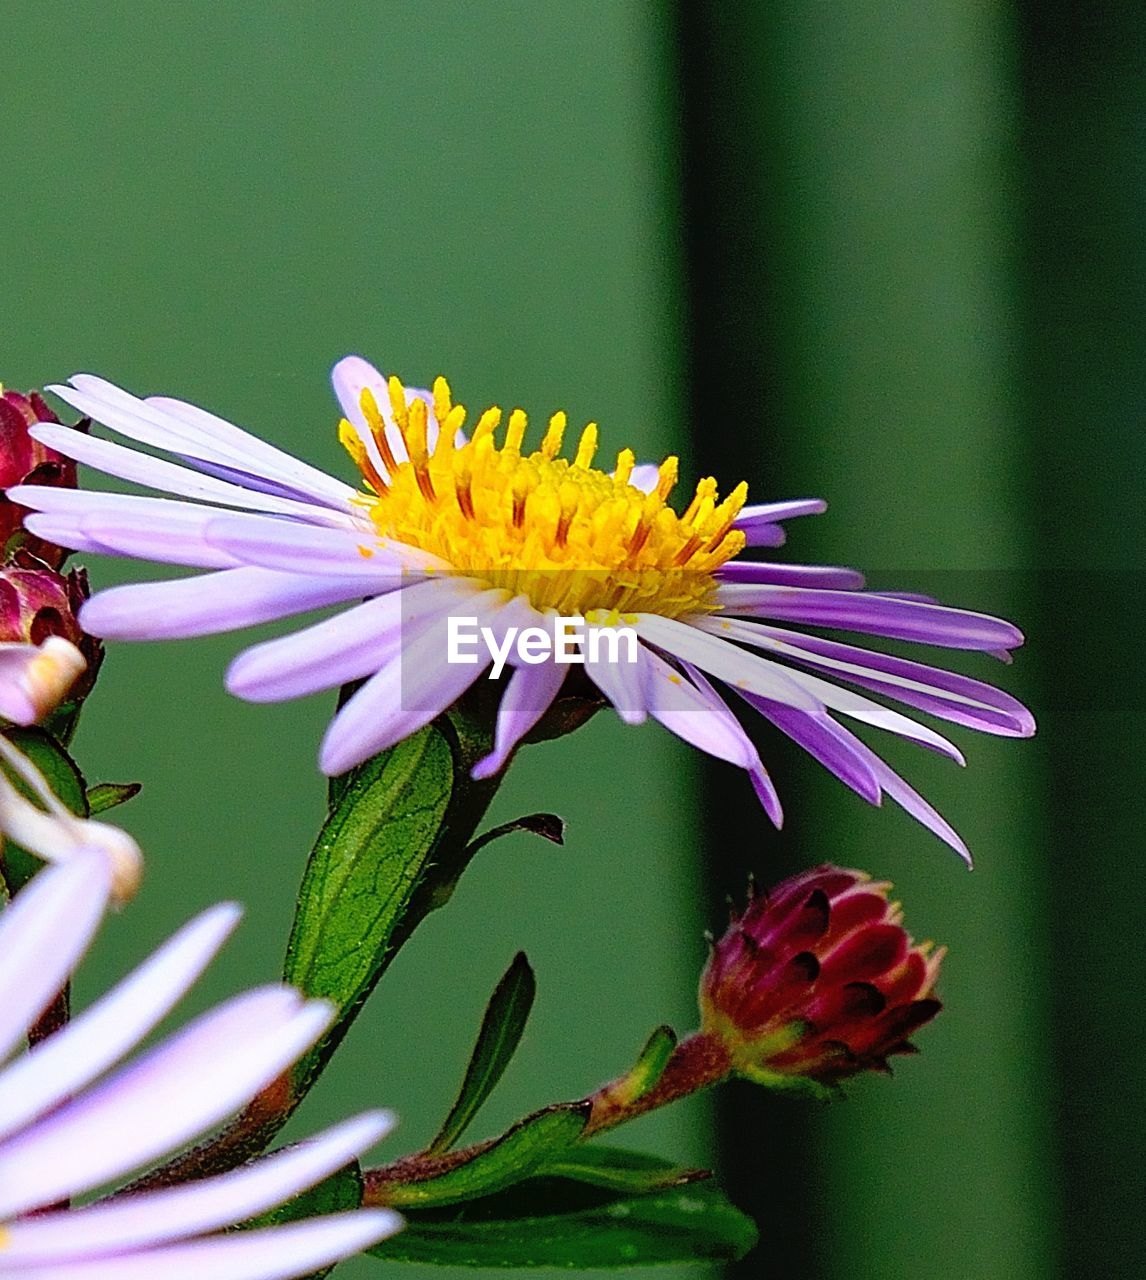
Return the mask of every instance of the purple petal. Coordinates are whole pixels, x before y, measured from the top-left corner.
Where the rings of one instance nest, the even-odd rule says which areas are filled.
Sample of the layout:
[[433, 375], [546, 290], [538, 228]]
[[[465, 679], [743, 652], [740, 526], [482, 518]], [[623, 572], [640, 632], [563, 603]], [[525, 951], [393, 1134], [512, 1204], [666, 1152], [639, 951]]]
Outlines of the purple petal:
[[821, 704], [793, 679], [793, 675], [777, 664], [747, 653], [735, 645], [708, 633], [697, 625], [651, 614], [638, 614], [635, 627], [641, 639], [682, 661], [688, 662], [732, 686], [815, 712]]
[[808, 499], [750, 505], [743, 508], [734, 523], [733, 528], [746, 534], [746, 546], [778, 546], [784, 543], [786, 535], [778, 522], [799, 516], [822, 513], [828, 507], [825, 501], [818, 499]]
[[363, 1154], [393, 1127], [393, 1117], [384, 1112], [371, 1112], [355, 1118], [301, 1144], [260, 1159], [232, 1171], [158, 1191], [135, 1194], [61, 1212], [47, 1213], [8, 1225], [4, 1259], [10, 1264], [30, 1265], [138, 1249], [182, 1239], [235, 1225], [286, 1202]]
[[1023, 644], [1023, 634], [1010, 623], [984, 614], [877, 595], [781, 586], [729, 584], [718, 587], [717, 598], [728, 613], [794, 621], [817, 626], [836, 627], [946, 647], [982, 650], [1009, 649]]
[[[407, 629], [401, 652], [364, 684], [338, 712], [325, 734], [320, 752], [320, 767], [329, 777], [341, 774], [420, 729], [445, 710], [481, 676], [491, 659], [482, 653], [474, 664], [446, 662], [449, 616], [458, 610], [452, 607], [422, 627]], [[474, 596], [468, 607], [478, 626], [489, 626], [498, 634], [502, 629], [498, 615], [506, 611], [505, 592], [490, 591]]]
[[305, 1002], [289, 988], [270, 987], [242, 994], [206, 1014], [94, 1088], [58, 1108], [25, 1131], [0, 1143], [0, 1218], [6, 1218], [94, 1188], [176, 1150], [226, 1118], [278, 1076], [317, 1040], [332, 1018], [332, 1008], [323, 1002]]
[[375, 574], [391, 578], [397, 569], [415, 572], [430, 568], [447, 571], [449, 566], [429, 554], [395, 543], [382, 542], [371, 530], [349, 527], [335, 528], [255, 514], [217, 515], [203, 530], [207, 543], [245, 563], [276, 570], [328, 574], [342, 577]]
[[518, 743], [541, 718], [557, 697], [566, 675], [566, 667], [555, 662], [548, 662], [537, 665], [522, 665], [515, 667], [499, 705], [494, 750], [473, 767], [472, 776], [479, 780], [491, 777], [502, 769]]
[[265, 482], [276, 482], [306, 500], [342, 510], [357, 496], [355, 489], [249, 433], [194, 405], [168, 397], [148, 397], [144, 403], [158, 408], [199, 430], [203, 438], [233, 445], [232, 464], [245, 469], [252, 463], [261, 463], [264, 469], [259, 477]]
[[85, 1087], [137, 1047], [193, 985], [236, 924], [241, 913], [234, 904], [221, 904], [186, 925], [120, 984], [60, 1030], [0, 1072], [0, 1139], [7, 1136]]
[[401, 1218], [391, 1211], [362, 1209], [261, 1229], [207, 1237], [203, 1239], [125, 1254], [69, 1261], [60, 1266], [37, 1267], [31, 1274], [38, 1280], [203, 1280], [292, 1280], [322, 1270], [331, 1264], [360, 1252], [401, 1228]]
[[745, 766], [756, 794], [766, 813], [777, 829], [783, 828], [783, 809], [776, 789], [760, 758], [759, 752], [717, 690], [699, 669], [686, 662], [681, 666], [692, 682], [708, 701], [714, 711], [731, 721], [741, 733], [751, 752], [751, 757]]
[[157, 490], [219, 505], [300, 517], [320, 523], [344, 524], [348, 518], [344, 512], [252, 491], [124, 446], [62, 426], [39, 424], [30, 429], [33, 438], [63, 454], [113, 476]]
[[825, 670], [829, 674], [954, 722], [997, 735], [1028, 737], [1034, 732], [1033, 716], [1017, 700], [988, 684], [934, 667], [826, 639], [736, 619], [724, 619], [712, 623], [718, 634], [768, 650], [789, 660]]
[[425, 622], [453, 609], [461, 597], [453, 582], [436, 581], [420, 584], [374, 598], [302, 630], [250, 647], [233, 659], [226, 676], [226, 687], [231, 694], [253, 702], [276, 702], [302, 697], [375, 674], [417, 640]]
[[629, 663], [622, 658], [615, 662], [599, 658], [595, 660], [587, 655], [584, 666], [587, 675], [606, 697], [624, 723], [634, 726], [643, 723], [648, 714], [639, 661], [640, 647], [638, 643], [638, 661]]
[[0, 1063], [23, 1038], [26, 1031], [62, 988], [93, 937], [109, 900], [111, 884], [110, 867], [101, 856], [77, 856], [66, 864], [41, 871], [0, 914], [0, 1036]]
[[377, 577], [347, 578], [311, 577], [246, 566], [185, 578], [115, 587], [99, 592], [82, 606], [78, 617], [82, 627], [91, 635], [118, 640], [156, 640], [209, 635], [240, 629], [378, 593], [383, 584]]
[[750, 704], [854, 791], [873, 805], [880, 805], [881, 788], [877, 777], [868, 760], [835, 732], [837, 726], [826, 713], [810, 716], [783, 705], [742, 693]]
[[865, 586], [865, 578], [858, 571], [843, 567], [775, 564], [752, 561], [735, 560], [727, 563], [718, 570], [716, 576], [722, 582], [832, 588], [846, 590], [859, 590]]

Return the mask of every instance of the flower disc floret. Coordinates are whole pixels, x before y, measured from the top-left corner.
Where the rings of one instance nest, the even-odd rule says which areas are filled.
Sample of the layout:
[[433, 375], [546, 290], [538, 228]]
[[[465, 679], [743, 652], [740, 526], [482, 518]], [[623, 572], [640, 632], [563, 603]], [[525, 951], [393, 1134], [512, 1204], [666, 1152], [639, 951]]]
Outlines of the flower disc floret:
[[678, 476], [678, 459], [669, 456], [657, 470], [656, 484], [648, 492], [632, 483], [636, 457], [623, 449], [611, 474], [593, 466], [598, 442], [597, 424], [586, 425], [571, 458], [559, 457], [567, 425], [565, 413], [554, 414], [537, 450], [523, 452], [528, 417], [515, 408], [501, 434], [502, 411], [495, 407], [482, 412], [469, 439], [459, 436], [466, 418], [464, 406], [454, 405], [445, 378], [434, 382], [432, 410], [440, 429], [432, 448], [429, 443], [430, 406], [392, 377], [388, 383], [390, 412], [399, 429], [407, 457], [396, 459], [388, 438], [386, 421], [370, 387], [363, 388], [359, 403], [385, 471], [376, 466], [359, 432], [344, 418], [339, 436], [361, 471], [369, 491], [362, 501], [381, 538], [432, 553], [458, 572], [476, 577], [515, 596], [524, 594], [535, 608], [573, 614], [653, 612], [675, 618], [717, 610], [714, 572], [743, 548], [746, 535], [732, 528], [748, 494], [742, 482], [721, 502], [714, 479], [702, 479], [683, 514], [667, 505]]

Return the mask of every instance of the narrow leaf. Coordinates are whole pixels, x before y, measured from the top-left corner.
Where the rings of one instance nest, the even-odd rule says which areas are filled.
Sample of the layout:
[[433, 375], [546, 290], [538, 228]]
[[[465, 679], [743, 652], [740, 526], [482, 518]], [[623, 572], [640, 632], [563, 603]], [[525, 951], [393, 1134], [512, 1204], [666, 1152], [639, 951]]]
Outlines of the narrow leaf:
[[408, 1213], [406, 1228], [398, 1235], [372, 1248], [369, 1253], [386, 1260], [478, 1268], [552, 1268], [572, 1271], [665, 1263], [737, 1260], [754, 1246], [758, 1234], [752, 1221], [733, 1206], [713, 1182], [641, 1195], [619, 1193], [578, 1183], [546, 1177], [532, 1179], [503, 1193], [447, 1210]]
[[615, 1148], [591, 1146], [577, 1146], [546, 1162], [539, 1172], [545, 1176], [565, 1178], [614, 1191], [641, 1194], [705, 1181], [712, 1177], [710, 1170], [673, 1165], [654, 1157]]
[[333, 1035], [304, 1061], [295, 1078], [305, 1081], [316, 1073], [330, 1048], [383, 967], [390, 939], [421, 877], [441, 829], [451, 791], [453, 766], [449, 748], [438, 731], [428, 727], [363, 765], [342, 792], [315, 844], [302, 884], [284, 968], [284, 979], [310, 996], [332, 1000], [341, 1014]]
[[654, 1031], [642, 1050], [635, 1065], [628, 1074], [626, 1082], [631, 1091], [629, 1102], [635, 1102], [649, 1093], [659, 1082], [678, 1042], [675, 1032], [668, 1025], [663, 1025]]
[[444, 1152], [456, 1143], [498, 1083], [517, 1049], [535, 998], [536, 986], [534, 973], [524, 953], [519, 951], [496, 988], [488, 1004], [459, 1094], [440, 1130], [428, 1149], [430, 1153]]
[[93, 816], [123, 804], [138, 794], [142, 788], [142, 783], [101, 783], [90, 787], [87, 792], [89, 812]]
[[461, 1163], [449, 1155], [427, 1162], [419, 1157], [419, 1162], [428, 1173], [420, 1171], [418, 1180], [402, 1181], [400, 1167], [395, 1168], [395, 1179], [379, 1187], [372, 1186], [372, 1192], [381, 1192], [385, 1203], [397, 1207], [436, 1207], [489, 1195], [524, 1179], [547, 1161], [573, 1144], [584, 1129], [590, 1111], [586, 1104], [572, 1104], [548, 1108], [518, 1123], [499, 1139], [483, 1145]]

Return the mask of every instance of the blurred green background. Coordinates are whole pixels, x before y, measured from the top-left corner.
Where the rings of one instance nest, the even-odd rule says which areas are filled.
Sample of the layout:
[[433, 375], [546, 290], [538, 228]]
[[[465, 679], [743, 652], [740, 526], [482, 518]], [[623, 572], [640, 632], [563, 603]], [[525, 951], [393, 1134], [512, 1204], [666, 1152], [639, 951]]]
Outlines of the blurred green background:
[[[825, 495], [832, 513], [792, 527], [792, 556], [860, 563], [877, 586], [919, 589], [1016, 618], [1032, 638], [1011, 671], [964, 663], [1030, 699], [1043, 725], [1034, 744], [957, 738], [970, 768], [886, 749], [966, 836], [979, 861], [974, 875], [900, 812], [870, 810], [770, 737], [763, 742], [790, 814], [782, 837], [768, 831], [739, 774], [700, 762], [655, 729], [626, 730], [604, 715], [572, 739], [523, 753], [494, 816], [552, 808], [572, 823], [564, 851], [518, 836], [483, 853], [448, 911], [429, 921], [392, 970], [305, 1112], [306, 1127], [380, 1101], [402, 1113], [388, 1155], [423, 1142], [449, 1103], [487, 993], [519, 946], [538, 968], [540, 1000], [520, 1057], [482, 1121], [491, 1129], [537, 1104], [582, 1093], [623, 1067], [654, 1024], [690, 1025], [704, 926], [718, 926], [724, 893], [828, 857], [895, 879], [911, 927], [952, 947], [942, 989], [949, 1010], [920, 1039], [926, 1053], [828, 1109], [777, 1103], [744, 1088], [649, 1119], [632, 1137], [681, 1160], [717, 1160], [736, 1199], [762, 1221], [764, 1245], [736, 1274], [815, 1280], [933, 1274], [971, 1280], [1146, 1274], [1138, 1214], [1143, 1156], [1138, 789], [1144, 678], [1129, 648], [1142, 616], [1146, 267], [1140, 212], [1146, 154], [1146, 12], [1126, 4], [804, 3], [373, 2], [101, 6], [8, 0], [3, 84], [2, 379], [23, 388], [91, 369], [133, 388], [196, 400], [328, 468], [343, 468], [325, 372], [338, 355], [357, 350], [418, 383], [444, 371], [462, 401], [598, 418], [607, 446], [684, 453], [684, 473], [748, 479], [759, 497]], [[234, 638], [113, 650], [76, 745], [89, 777], [145, 782], [123, 819], [148, 850], [148, 880], [140, 901], [106, 930], [81, 987], [94, 992], [202, 904], [235, 896], [247, 917], [197, 1004], [277, 971], [298, 874], [324, 807], [314, 757], [327, 703], [254, 708], [227, 699], [219, 681]], [[142, 567], [100, 563], [97, 583], [148, 575]], [[360, 1260], [338, 1274], [366, 1278], [383, 1265]]]

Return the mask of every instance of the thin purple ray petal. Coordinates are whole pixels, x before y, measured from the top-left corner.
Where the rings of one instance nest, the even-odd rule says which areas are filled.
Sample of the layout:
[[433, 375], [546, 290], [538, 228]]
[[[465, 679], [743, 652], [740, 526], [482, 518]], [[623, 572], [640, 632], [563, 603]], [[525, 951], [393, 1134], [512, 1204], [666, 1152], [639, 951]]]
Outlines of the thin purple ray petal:
[[473, 767], [472, 776], [479, 780], [492, 777], [503, 768], [518, 743], [537, 723], [556, 699], [566, 676], [566, 666], [551, 662], [535, 665], [519, 665], [515, 667], [502, 696], [498, 711], [494, 749]]
[[716, 598], [728, 613], [800, 622], [810, 625], [841, 628], [945, 647], [979, 650], [1010, 649], [1023, 644], [1022, 632], [1004, 620], [969, 611], [877, 595], [792, 587], [739, 584], [720, 585]]
[[377, 577], [347, 578], [326, 577], [316, 578], [247, 566], [184, 578], [124, 585], [100, 591], [80, 608], [79, 623], [90, 634], [111, 640], [152, 640], [197, 637], [236, 630], [372, 595], [388, 585]]
[[162, 1190], [135, 1194], [65, 1211], [37, 1215], [8, 1226], [4, 1259], [10, 1265], [56, 1262], [154, 1246], [221, 1229], [249, 1219], [291, 1199], [360, 1156], [393, 1127], [393, 1117], [385, 1112], [369, 1112], [339, 1125], [295, 1147], [270, 1155], [230, 1172]]
[[111, 870], [104, 858], [95, 854], [77, 856], [62, 866], [43, 869], [0, 914], [0, 1049], [0, 1063], [20, 1043], [27, 1029], [59, 993], [92, 939], [108, 903], [111, 889]]
[[721, 567], [716, 575], [720, 582], [816, 587], [846, 590], [859, 590], [865, 586], [864, 576], [858, 571], [845, 567], [777, 564], [742, 560], [733, 560]]

